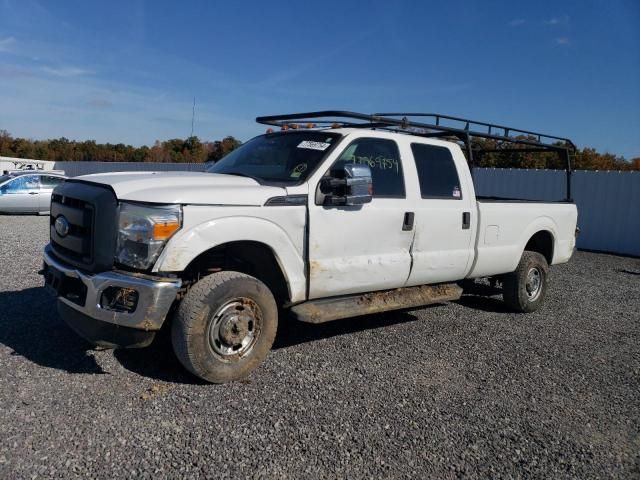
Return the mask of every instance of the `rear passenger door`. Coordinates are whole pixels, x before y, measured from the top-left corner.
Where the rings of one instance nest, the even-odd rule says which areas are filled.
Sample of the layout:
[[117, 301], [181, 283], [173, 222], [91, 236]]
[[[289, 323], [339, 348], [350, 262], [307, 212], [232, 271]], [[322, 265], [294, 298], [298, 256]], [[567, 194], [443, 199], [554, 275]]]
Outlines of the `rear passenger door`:
[[407, 286], [460, 280], [465, 277], [473, 258], [473, 235], [475, 220], [470, 218], [475, 212], [475, 200], [470, 180], [466, 175], [468, 171], [457, 168], [450, 149], [444, 146], [414, 142], [409, 145], [415, 162], [420, 188], [420, 197], [415, 205], [416, 225], [416, 234], [412, 249], [413, 265]]
[[411, 266], [410, 247], [414, 231], [403, 227], [405, 213], [409, 208], [406, 196], [404, 172], [397, 143], [392, 139], [361, 137], [350, 142], [340, 154], [330, 169], [341, 168], [346, 163], [367, 164], [372, 171], [373, 197], [371, 203], [355, 206], [328, 206], [315, 204], [313, 191], [310, 196], [309, 207], [309, 253], [310, 299], [344, 294], [357, 293], [401, 287], [406, 283]]

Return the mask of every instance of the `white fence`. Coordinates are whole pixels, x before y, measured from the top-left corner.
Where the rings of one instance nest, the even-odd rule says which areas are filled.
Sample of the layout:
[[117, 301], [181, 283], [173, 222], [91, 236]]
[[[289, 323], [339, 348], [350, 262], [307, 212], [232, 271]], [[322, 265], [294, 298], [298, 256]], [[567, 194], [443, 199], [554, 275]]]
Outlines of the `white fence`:
[[[572, 195], [578, 207], [578, 224], [581, 230], [577, 244], [578, 248], [616, 253], [636, 256], [640, 256], [640, 172], [598, 171], [577, 171], [573, 173], [572, 188]], [[545, 170], [502, 169], [474, 169], [474, 181], [478, 195], [496, 196], [540, 200], [558, 200], [565, 196], [565, 175], [564, 171]]]

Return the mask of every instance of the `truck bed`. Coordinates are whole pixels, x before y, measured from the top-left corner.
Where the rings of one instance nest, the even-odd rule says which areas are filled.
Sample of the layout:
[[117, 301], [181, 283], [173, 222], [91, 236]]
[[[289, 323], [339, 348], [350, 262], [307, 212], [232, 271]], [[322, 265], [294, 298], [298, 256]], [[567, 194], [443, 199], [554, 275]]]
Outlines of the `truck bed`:
[[509, 199], [501, 199], [493, 197], [481, 197], [477, 199], [478, 213], [478, 222], [476, 236], [476, 257], [469, 276], [471, 278], [494, 275], [515, 270], [521, 254], [529, 240], [539, 232], [548, 232], [552, 240], [552, 254], [549, 264], [565, 263], [571, 257], [575, 244], [575, 232], [577, 220], [577, 208], [573, 202], [562, 201], [556, 202]]

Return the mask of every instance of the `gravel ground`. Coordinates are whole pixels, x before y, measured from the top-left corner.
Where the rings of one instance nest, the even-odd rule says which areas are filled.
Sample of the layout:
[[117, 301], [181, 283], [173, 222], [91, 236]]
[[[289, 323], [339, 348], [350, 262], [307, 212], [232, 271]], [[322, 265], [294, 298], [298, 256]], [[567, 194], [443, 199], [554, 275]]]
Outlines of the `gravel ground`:
[[552, 288], [543, 309], [531, 315], [509, 313], [496, 298], [466, 296], [459, 302], [406, 312], [372, 316], [315, 326], [292, 322], [280, 335], [267, 361], [247, 381], [218, 386], [202, 384], [179, 367], [165, 335], [147, 349], [132, 351], [94, 351], [62, 323], [36, 272], [41, 264], [40, 251], [47, 241], [47, 217], [2, 217], [0, 223], [0, 478], [66, 477], [134, 477], [171, 476], [233, 478], [254, 476], [273, 478], [326, 477], [511, 477], [640, 478], [640, 260], [592, 253], [577, 253], [570, 264], [552, 268]]

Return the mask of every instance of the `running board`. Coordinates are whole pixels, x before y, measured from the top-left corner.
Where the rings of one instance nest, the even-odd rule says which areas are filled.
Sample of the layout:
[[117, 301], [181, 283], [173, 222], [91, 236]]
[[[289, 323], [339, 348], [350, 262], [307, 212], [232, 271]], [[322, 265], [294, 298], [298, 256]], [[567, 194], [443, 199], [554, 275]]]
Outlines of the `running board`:
[[291, 307], [291, 311], [297, 319], [304, 322], [317, 324], [339, 319], [400, 309], [414, 308], [430, 304], [457, 300], [461, 297], [463, 289], [456, 284], [427, 285], [412, 287], [408, 287], [369, 293], [314, 300], [308, 301]]

